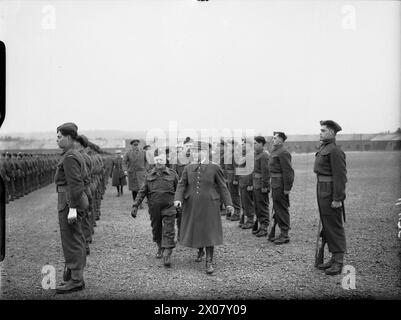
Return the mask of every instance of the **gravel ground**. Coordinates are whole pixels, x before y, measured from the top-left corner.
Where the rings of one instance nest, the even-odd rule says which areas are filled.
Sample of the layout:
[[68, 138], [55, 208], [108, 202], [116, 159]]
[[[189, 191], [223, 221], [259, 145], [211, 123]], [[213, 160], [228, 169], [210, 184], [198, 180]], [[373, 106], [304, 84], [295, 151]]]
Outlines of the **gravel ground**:
[[254, 237], [249, 230], [238, 229], [237, 222], [230, 222], [223, 217], [224, 245], [215, 248], [215, 275], [209, 276], [204, 273], [204, 263], [193, 262], [197, 251], [178, 245], [173, 254], [172, 268], [163, 268], [162, 261], [155, 258], [156, 246], [152, 241], [149, 217], [146, 209], [139, 211], [137, 220], [130, 217], [131, 195], [126, 192], [122, 198], [116, 197], [114, 189], [109, 185], [102, 204], [101, 218], [96, 229], [85, 273], [86, 290], [62, 296], [55, 295], [54, 290], [43, 290], [42, 285], [42, 266], [53, 265], [57, 273], [57, 284], [61, 279], [63, 263], [56, 207], [56, 196], [54, 184], [7, 205], [7, 244], [6, 259], [2, 264], [1, 299], [332, 299], [375, 298], [384, 299], [401, 297], [400, 265], [400, 241], [397, 237], [398, 212], [394, 204], [401, 195], [400, 175], [401, 153], [357, 152], [347, 153], [348, 165], [348, 178], [346, 208], [347, 214], [346, 231], [348, 246], [346, 263], [356, 269], [356, 290], [344, 290], [341, 285], [343, 275], [330, 277], [314, 268], [314, 250], [318, 221], [318, 213], [315, 194], [315, 177], [312, 171], [314, 155], [294, 155], [295, 183], [291, 198], [291, 242], [287, 245], [277, 246], [263, 239]]

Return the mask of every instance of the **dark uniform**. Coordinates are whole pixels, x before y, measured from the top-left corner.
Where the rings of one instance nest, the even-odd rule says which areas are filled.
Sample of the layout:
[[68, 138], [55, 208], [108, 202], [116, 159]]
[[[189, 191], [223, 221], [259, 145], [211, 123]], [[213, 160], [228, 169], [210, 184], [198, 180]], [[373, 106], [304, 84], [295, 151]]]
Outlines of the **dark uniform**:
[[[164, 251], [165, 258], [166, 257], [171, 255], [171, 251], [175, 246], [175, 224], [176, 210], [174, 206], [174, 198], [175, 192], [178, 182], [178, 176], [175, 171], [167, 167], [166, 167], [161, 171], [155, 168], [148, 172], [142, 185], [134, 201], [133, 207], [137, 209], [140, 205], [145, 197], [145, 195], [148, 199], [149, 210], [153, 237], [153, 241], [157, 243], [158, 249], [158, 257], [161, 257], [161, 251]], [[136, 215], [136, 210], [134, 215]]]
[[[284, 191], [291, 191], [294, 180], [294, 171], [291, 162], [291, 155], [283, 145], [274, 146], [269, 158], [269, 167], [271, 178], [272, 197], [273, 201], [274, 217], [281, 231], [281, 233], [279, 237], [275, 239], [269, 239], [278, 244], [289, 242], [288, 233], [290, 226], [290, 221], [289, 208], [290, 204], [289, 199], [289, 195], [284, 193]], [[287, 137], [283, 134], [283, 141]]]
[[[268, 154], [264, 151], [258, 153], [255, 152], [254, 159], [253, 187], [253, 193], [255, 209], [256, 216], [259, 223], [259, 230], [254, 234], [257, 236], [266, 236], [269, 223], [269, 202], [270, 180], [270, 174], [268, 164], [269, 158]], [[268, 192], [262, 192], [262, 188], [266, 188]]]
[[[87, 171], [84, 159], [80, 153], [72, 147], [68, 150], [63, 150], [60, 161], [59, 161], [54, 179], [58, 196], [58, 213], [62, 246], [67, 270], [65, 279], [67, 283], [61, 287], [66, 288], [64, 292], [69, 292], [69, 286], [77, 286], [80, 288], [84, 287], [83, 276], [83, 271], [86, 264], [86, 243], [82, 228], [82, 211], [88, 207], [88, 200], [85, 191], [85, 181], [87, 178]], [[71, 207], [77, 209], [77, 220], [73, 223], [69, 223], [68, 216]], [[69, 130], [78, 130], [71, 124], [64, 124], [57, 129], [68, 127]]]
[[224, 158], [224, 162], [222, 167], [224, 170], [224, 174], [227, 182], [227, 186], [230, 193], [234, 209], [234, 213], [232, 216], [228, 215], [226, 216], [227, 220], [236, 221], [240, 220], [241, 208], [241, 202], [239, 190], [239, 177], [236, 175], [235, 170], [238, 165], [235, 161], [234, 152], [234, 143], [231, 141], [229, 141], [227, 146], [225, 149]]
[[246, 170], [248, 160], [249, 161], [253, 161], [253, 158], [246, 154], [246, 150], [244, 148], [243, 153], [243, 162], [238, 165], [237, 170], [238, 177], [239, 183], [239, 187], [241, 199], [241, 203], [243, 214], [243, 218], [247, 218], [246, 219], [243, 224], [239, 224], [242, 229], [250, 229], [253, 227], [254, 223], [255, 210], [253, 194], [253, 172], [243, 172], [242, 174], [238, 174], [241, 171]]
[[[329, 267], [335, 262], [342, 267], [344, 255], [346, 251], [346, 241], [343, 223], [343, 205], [338, 208], [332, 208], [332, 201], [344, 202], [345, 198], [345, 188], [347, 180], [346, 159], [345, 153], [336, 145], [335, 138], [332, 139], [322, 142], [319, 150], [316, 154], [314, 167], [314, 171], [317, 175], [317, 200], [320, 214], [320, 218], [323, 226], [322, 234], [328, 245], [329, 250], [332, 254], [332, 259], [324, 266]], [[333, 128], [336, 132], [341, 130], [341, 127], [333, 121], [322, 121], [321, 124]]]

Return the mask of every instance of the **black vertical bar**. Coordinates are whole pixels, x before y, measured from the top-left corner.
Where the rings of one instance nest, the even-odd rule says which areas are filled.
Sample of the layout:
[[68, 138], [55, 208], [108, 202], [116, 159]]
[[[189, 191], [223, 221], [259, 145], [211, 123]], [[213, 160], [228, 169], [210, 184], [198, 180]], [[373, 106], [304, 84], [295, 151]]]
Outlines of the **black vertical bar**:
[[[0, 128], [3, 123], [5, 118], [6, 113], [6, 109], [5, 105], [6, 101], [6, 58], [5, 47], [4, 43], [0, 40]], [[5, 182], [0, 175], [0, 261], [3, 261], [5, 256], [5, 240], [6, 227], [5, 196]]]

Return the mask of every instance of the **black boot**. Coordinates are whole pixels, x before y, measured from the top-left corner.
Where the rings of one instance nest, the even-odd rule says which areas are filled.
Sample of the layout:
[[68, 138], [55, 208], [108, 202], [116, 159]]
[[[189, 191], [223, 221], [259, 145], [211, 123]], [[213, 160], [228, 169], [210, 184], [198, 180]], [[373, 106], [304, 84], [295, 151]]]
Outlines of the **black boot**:
[[171, 257], [172, 249], [170, 248], [165, 248], [163, 252], [163, 256], [164, 264], [165, 267], [170, 267], [171, 265]]
[[83, 279], [83, 269], [78, 269], [80, 270], [71, 270], [71, 278], [65, 283], [61, 285], [56, 288], [56, 293], [60, 294], [64, 294], [77, 291], [82, 290], [85, 288], [85, 283]]
[[252, 234], [255, 234], [259, 232], [258, 222], [257, 218], [253, 225], [252, 230]]
[[332, 265], [328, 268], [325, 270], [325, 274], [328, 275], [337, 275], [342, 273], [342, 270], [343, 264], [336, 261], [333, 261]]
[[287, 243], [290, 241], [288, 234], [288, 230], [282, 230], [280, 235], [275, 241], [274, 239], [274, 244], [279, 245]]
[[212, 246], [208, 247], [206, 247], [206, 273], [208, 274], [212, 274], [214, 271], [212, 263], [213, 263], [213, 257], [214, 247]]
[[163, 254], [163, 248], [161, 247], [161, 243], [158, 242], [157, 245], [158, 249], [156, 254], [156, 258], [158, 259], [162, 258]]
[[205, 255], [204, 248], [199, 248], [198, 251], [197, 256], [195, 260], [196, 262], [200, 262], [202, 261], [202, 257]]

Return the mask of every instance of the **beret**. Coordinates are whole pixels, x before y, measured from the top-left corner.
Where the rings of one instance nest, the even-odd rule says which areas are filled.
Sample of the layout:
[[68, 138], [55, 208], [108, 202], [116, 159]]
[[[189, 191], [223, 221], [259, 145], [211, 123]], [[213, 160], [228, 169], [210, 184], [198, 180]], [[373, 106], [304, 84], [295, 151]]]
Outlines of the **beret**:
[[320, 125], [324, 125], [333, 130], [337, 133], [337, 132], [342, 130], [341, 126], [339, 124], [332, 120], [321, 120], [320, 123]]
[[57, 126], [57, 131], [62, 131], [66, 133], [71, 133], [75, 132], [76, 135], [78, 130], [78, 129], [77, 125], [71, 122], [68, 122], [63, 124], [58, 127]]
[[131, 144], [138, 143], [139, 145], [140, 141], [137, 139], [133, 139], [134, 140], [131, 140], [130, 144], [133, 145]]
[[275, 131], [274, 130], [273, 135], [277, 135], [285, 141], [287, 138], [287, 137], [284, 132], [281, 132]]
[[263, 145], [266, 144], [266, 139], [262, 136], [257, 136], [253, 139], [257, 142], [260, 143], [262, 143]]

